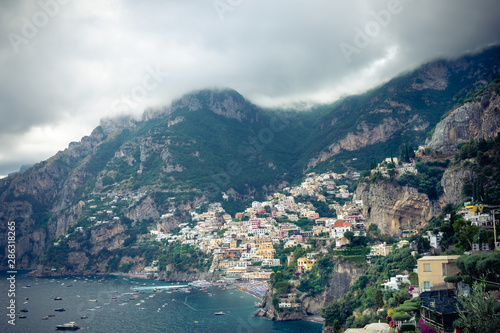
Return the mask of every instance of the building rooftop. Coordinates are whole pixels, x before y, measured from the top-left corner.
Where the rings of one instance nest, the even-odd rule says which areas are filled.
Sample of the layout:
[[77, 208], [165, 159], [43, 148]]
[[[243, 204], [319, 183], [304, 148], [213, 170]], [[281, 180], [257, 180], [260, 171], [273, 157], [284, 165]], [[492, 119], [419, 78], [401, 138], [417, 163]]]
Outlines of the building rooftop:
[[421, 306], [437, 312], [443, 314], [452, 314], [458, 312], [457, 307], [457, 303], [453, 289], [444, 289], [446, 290], [425, 291], [420, 294], [419, 298]]
[[451, 260], [456, 260], [461, 256], [457, 255], [452, 255], [448, 256], [425, 256], [417, 260], [420, 261], [429, 261], [436, 260], [434, 261]]

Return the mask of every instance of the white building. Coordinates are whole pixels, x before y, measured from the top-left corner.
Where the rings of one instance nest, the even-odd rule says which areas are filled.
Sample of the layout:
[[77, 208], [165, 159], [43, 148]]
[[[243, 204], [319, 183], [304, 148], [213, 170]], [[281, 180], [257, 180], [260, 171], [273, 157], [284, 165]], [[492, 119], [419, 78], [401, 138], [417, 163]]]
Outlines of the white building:
[[402, 283], [405, 283], [410, 284], [410, 282], [408, 278], [408, 275], [396, 275], [396, 277], [391, 277], [389, 281], [386, 281], [383, 285], [386, 289], [397, 290], [398, 290], [398, 285]]

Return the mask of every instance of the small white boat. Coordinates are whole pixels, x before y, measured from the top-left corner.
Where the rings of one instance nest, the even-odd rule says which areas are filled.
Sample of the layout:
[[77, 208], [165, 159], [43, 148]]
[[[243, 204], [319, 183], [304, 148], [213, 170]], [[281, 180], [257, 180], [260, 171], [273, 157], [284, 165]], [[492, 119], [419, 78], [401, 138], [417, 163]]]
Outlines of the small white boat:
[[75, 322], [71, 322], [64, 324], [60, 325], [56, 325], [56, 329], [59, 330], [78, 330], [79, 328]]

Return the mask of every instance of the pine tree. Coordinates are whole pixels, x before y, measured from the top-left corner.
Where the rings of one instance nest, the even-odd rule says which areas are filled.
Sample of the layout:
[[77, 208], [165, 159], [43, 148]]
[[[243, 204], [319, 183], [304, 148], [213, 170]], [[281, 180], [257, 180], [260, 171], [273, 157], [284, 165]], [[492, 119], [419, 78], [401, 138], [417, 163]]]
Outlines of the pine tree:
[[497, 331], [500, 326], [500, 318], [498, 315], [498, 308], [494, 297], [486, 292], [486, 286], [484, 282], [477, 282], [473, 284], [471, 293], [469, 297], [462, 296], [457, 298], [458, 303], [457, 306], [459, 317], [456, 322], [457, 326], [463, 330], [463, 332], [468, 333], [499, 332]]

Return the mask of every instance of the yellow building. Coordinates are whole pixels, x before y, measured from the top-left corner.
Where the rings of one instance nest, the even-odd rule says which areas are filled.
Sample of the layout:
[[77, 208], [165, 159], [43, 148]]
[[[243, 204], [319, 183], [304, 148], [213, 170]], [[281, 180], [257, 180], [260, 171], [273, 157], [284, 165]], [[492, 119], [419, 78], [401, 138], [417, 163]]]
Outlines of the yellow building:
[[230, 248], [235, 249], [236, 249], [238, 244], [237, 245], [237, 240], [235, 239], [231, 239], [230, 244]]
[[256, 241], [257, 249], [261, 250], [268, 249], [273, 249], [273, 243], [271, 242], [263, 242], [259, 244], [258, 240]]
[[262, 256], [263, 259], [273, 259], [275, 255], [275, 251], [276, 252], [274, 248], [263, 248], [265, 249], [261, 249], [257, 250], [257, 254], [258, 256]]
[[420, 291], [436, 290], [453, 288], [453, 284], [444, 282], [445, 277], [455, 275], [460, 271], [456, 266], [456, 262], [459, 257], [457, 254], [452, 256], [426, 256], [421, 258], [417, 261], [419, 285]]
[[297, 265], [299, 269], [303, 272], [309, 271], [313, 268], [312, 267], [316, 261], [316, 259], [310, 258], [302, 257], [297, 259]]
[[378, 244], [371, 247], [371, 251], [370, 255], [373, 256], [387, 256], [392, 250], [392, 246], [388, 245], [387, 246], [385, 242], [384, 243]]

